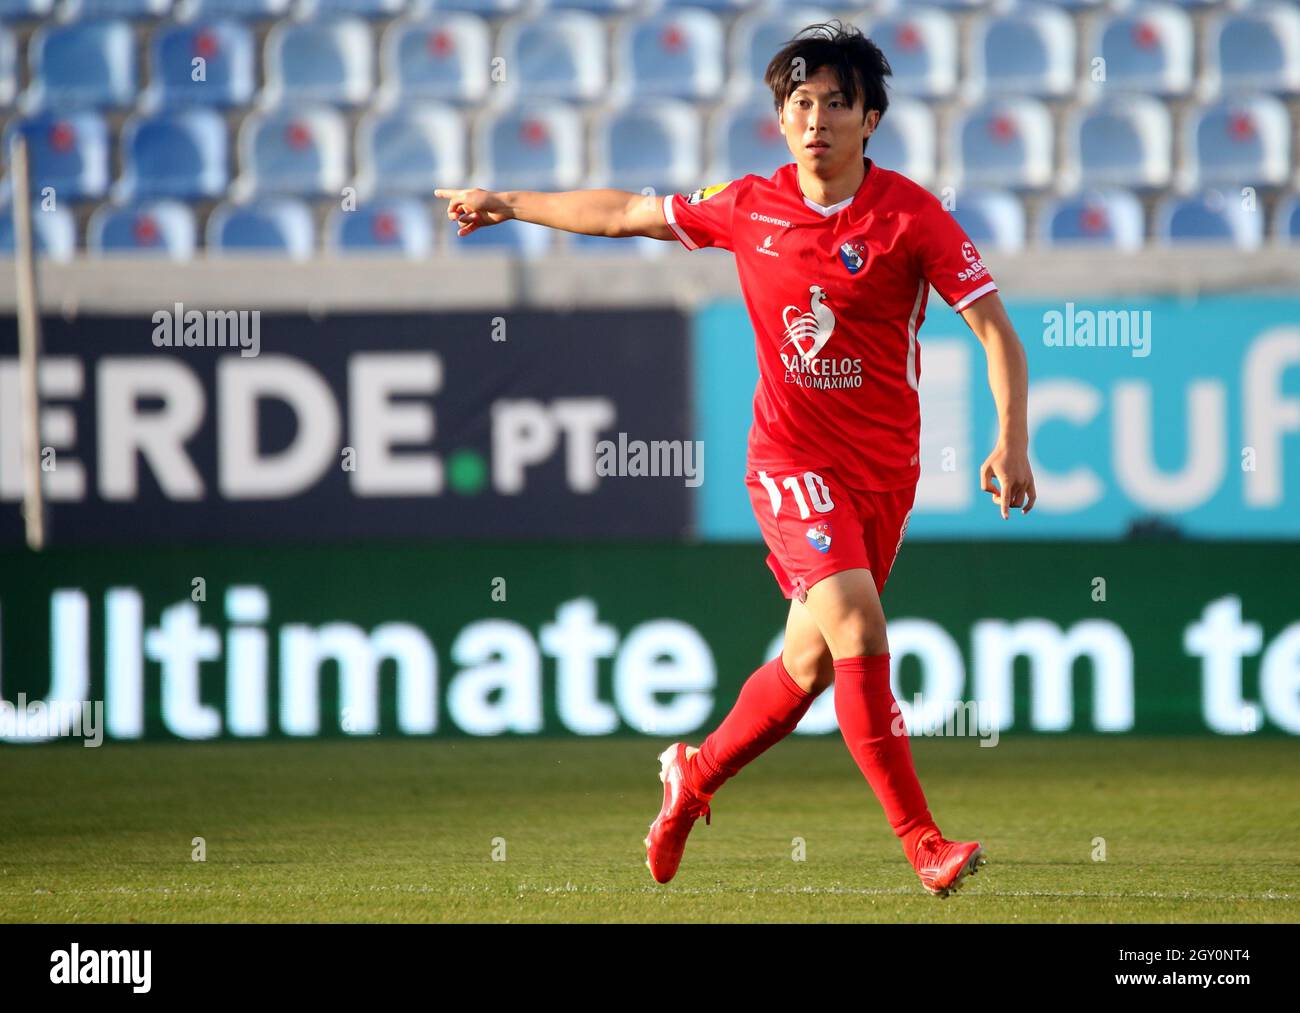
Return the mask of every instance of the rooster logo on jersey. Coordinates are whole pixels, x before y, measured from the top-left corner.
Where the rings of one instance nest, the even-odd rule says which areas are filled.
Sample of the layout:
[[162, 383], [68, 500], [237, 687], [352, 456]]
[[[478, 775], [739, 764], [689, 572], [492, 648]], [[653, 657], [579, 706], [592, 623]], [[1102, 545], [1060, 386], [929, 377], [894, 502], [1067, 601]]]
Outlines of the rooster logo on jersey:
[[[826, 294], [820, 285], [810, 285], [810, 309], [801, 312], [799, 306], [789, 305], [783, 311], [786, 339], [782, 346], [793, 344], [803, 359], [809, 361], [816, 357], [828, 341], [835, 326], [834, 314], [826, 303]], [[810, 347], [804, 348], [804, 342], [811, 342]]]

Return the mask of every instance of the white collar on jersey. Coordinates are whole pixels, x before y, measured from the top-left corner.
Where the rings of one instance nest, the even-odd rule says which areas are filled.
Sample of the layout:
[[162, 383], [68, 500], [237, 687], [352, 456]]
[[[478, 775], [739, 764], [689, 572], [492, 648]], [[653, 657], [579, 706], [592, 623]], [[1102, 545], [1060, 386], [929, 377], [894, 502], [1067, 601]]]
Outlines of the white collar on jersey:
[[[829, 216], [849, 206], [856, 198], [858, 194], [856, 193], [831, 206], [824, 206], [814, 202], [805, 195], [801, 194], [806, 205], [824, 216]], [[864, 181], [876, 169], [873, 162], [871, 169], [864, 176]], [[861, 192], [861, 183], [858, 191]]]
[[812, 201], [805, 195], [803, 199], [806, 205], [824, 216], [828, 216], [850, 205], [854, 199], [856, 194], [830, 206], [823, 206]]

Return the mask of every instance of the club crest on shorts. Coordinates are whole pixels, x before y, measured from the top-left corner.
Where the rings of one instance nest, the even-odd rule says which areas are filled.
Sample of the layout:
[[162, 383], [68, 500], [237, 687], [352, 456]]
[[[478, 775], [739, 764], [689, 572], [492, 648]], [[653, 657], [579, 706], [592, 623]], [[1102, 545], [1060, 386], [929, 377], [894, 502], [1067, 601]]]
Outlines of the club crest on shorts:
[[815, 550], [824, 554], [828, 551], [831, 543], [831, 527], [829, 523], [823, 522], [810, 527], [806, 533], [806, 538]]
[[861, 240], [850, 240], [842, 244], [839, 250], [840, 258], [850, 274], [855, 274], [865, 266], [867, 258], [867, 250], [866, 243]]

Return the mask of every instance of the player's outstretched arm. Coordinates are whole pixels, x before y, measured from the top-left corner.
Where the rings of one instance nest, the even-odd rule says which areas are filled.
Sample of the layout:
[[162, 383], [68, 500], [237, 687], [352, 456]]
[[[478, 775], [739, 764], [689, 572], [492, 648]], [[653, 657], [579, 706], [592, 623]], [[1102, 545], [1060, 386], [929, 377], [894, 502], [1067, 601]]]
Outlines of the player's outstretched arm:
[[[977, 299], [961, 313], [984, 347], [987, 356], [989, 384], [996, 403], [999, 421], [999, 437], [995, 448], [980, 468], [981, 488], [991, 494], [993, 502], [999, 506], [1004, 519], [1009, 518], [1009, 508], [1020, 508], [1027, 514], [1036, 502], [1036, 489], [1028, 455], [1027, 402], [1027, 363], [1023, 347], [1011, 324], [997, 291]], [[992, 485], [995, 476], [999, 485]]]
[[448, 218], [458, 223], [458, 236], [465, 236], [481, 228], [514, 219], [581, 234], [611, 237], [645, 236], [666, 241], [676, 238], [662, 216], [662, 197], [647, 196], [614, 189], [599, 189], [559, 192], [511, 191], [495, 192], [473, 187], [469, 189], [435, 189], [434, 196], [448, 199]]

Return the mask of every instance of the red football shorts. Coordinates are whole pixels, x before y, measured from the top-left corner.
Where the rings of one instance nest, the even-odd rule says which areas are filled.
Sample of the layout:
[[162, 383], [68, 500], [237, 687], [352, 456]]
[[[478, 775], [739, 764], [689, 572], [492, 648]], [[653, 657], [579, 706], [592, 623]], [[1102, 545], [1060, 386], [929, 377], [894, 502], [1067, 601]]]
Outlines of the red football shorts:
[[841, 483], [830, 468], [817, 471], [776, 472], [750, 471], [745, 478], [750, 498], [765, 541], [770, 551], [766, 559], [785, 597], [806, 600], [807, 590], [827, 576], [849, 569], [863, 568], [871, 570], [878, 592], [882, 592], [902, 542], [915, 499], [916, 486], [881, 492], [853, 489]]

